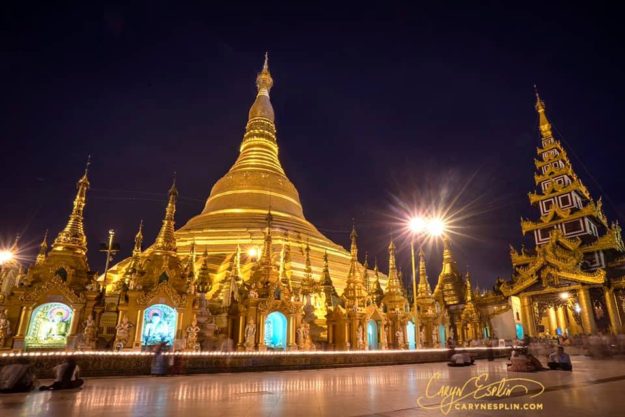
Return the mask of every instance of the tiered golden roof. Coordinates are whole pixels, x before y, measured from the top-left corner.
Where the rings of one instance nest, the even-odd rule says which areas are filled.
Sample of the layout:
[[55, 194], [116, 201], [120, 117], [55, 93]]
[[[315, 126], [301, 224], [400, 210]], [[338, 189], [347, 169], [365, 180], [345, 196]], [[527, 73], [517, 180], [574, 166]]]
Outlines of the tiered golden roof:
[[388, 250], [389, 252], [389, 269], [388, 280], [385, 294], [382, 300], [383, 304], [391, 311], [400, 311], [405, 309], [407, 303], [407, 299], [404, 295], [403, 286], [399, 278], [396, 267], [395, 246], [393, 241], [391, 240]]
[[[237, 246], [241, 245], [244, 253], [263, 244], [264, 217], [269, 209], [274, 217], [273, 226], [276, 230], [288, 231], [293, 246], [303, 248], [309, 241], [312, 272], [321, 272], [323, 265], [323, 254], [327, 251], [335, 285], [340, 289], [344, 288], [350, 265], [350, 255], [345, 249], [326, 238], [305, 218], [298, 192], [293, 184], [286, 175], [278, 157], [279, 151], [276, 135], [275, 117], [270, 95], [274, 83], [266, 57], [263, 67], [256, 80], [257, 94], [248, 114], [248, 120], [238, 158], [225, 176], [218, 180], [213, 187], [202, 212], [188, 221], [176, 234], [178, 253], [184, 256], [188, 255], [193, 240], [201, 249], [207, 249], [210, 259], [209, 268], [219, 281], [227, 269], [222, 266], [228, 263]], [[292, 251], [292, 281], [295, 288], [306, 275], [305, 255], [304, 251]], [[287, 242], [283, 235], [275, 235], [272, 244], [280, 246]], [[244, 279], [248, 279], [249, 268], [243, 268]], [[250, 261], [245, 257], [244, 262]]]

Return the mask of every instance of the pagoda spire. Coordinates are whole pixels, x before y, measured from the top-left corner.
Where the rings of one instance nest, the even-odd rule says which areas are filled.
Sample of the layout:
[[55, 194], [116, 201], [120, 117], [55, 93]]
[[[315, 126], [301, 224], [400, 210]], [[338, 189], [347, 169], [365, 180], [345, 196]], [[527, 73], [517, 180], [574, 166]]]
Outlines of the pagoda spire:
[[420, 249], [419, 254], [419, 277], [418, 290], [417, 297], [428, 297], [432, 295], [432, 292], [427, 276], [425, 257], [424, 253], [422, 249]]
[[141, 220], [137, 234], [135, 236], [134, 242], [133, 253], [132, 251], [133, 256], [137, 256], [141, 254], [142, 253], [143, 233], [143, 220]]
[[472, 302], [473, 298], [473, 288], [472, 288], [470, 272], [468, 270], [466, 274], [465, 285], [466, 289], [465, 300], [466, 303]]
[[201, 266], [198, 275], [196, 282], [196, 289], [198, 293], [204, 294], [210, 291], [212, 284], [209, 271], [208, 262], [208, 254], [207, 249], [205, 249]]
[[35, 265], [39, 265], [43, 263], [47, 257], [48, 245], [47, 241], [48, 235], [48, 229], [45, 230], [44, 236], [40, 245], [40, 248], [38, 254], [36, 258]]
[[302, 280], [301, 289], [303, 295], [308, 295], [313, 292], [314, 287], [315, 283], [313, 279], [311, 262], [310, 253], [311, 249], [310, 248], [309, 241], [307, 240], [305, 251], [305, 263], [304, 276]]
[[389, 256], [389, 270], [387, 286], [383, 300], [384, 304], [391, 310], [400, 310], [404, 308], [406, 303], [406, 299], [404, 296], [403, 286], [398, 275], [396, 264], [395, 250], [396, 248], [392, 239], [388, 247]]
[[165, 217], [155, 243], [154, 250], [162, 252], [176, 252], [175, 225], [175, 218], [176, 204], [178, 193], [176, 186], [176, 178], [174, 174], [173, 183], [169, 190], [168, 202], [165, 213]]
[[266, 230], [264, 240], [263, 248], [261, 256], [261, 263], [265, 263], [270, 265], [272, 260], [272, 237], [271, 232], [273, 217], [271, 213], [271, 209], [269, 209], [265, 218], [266, 222]]
[[84, 232], [83, 219], [83, 214], [86, 203], [86, 195], [90, 185], [88, 178], [88, 170], [90, 163], [90, 155], [86, 164], [84, 173], [77, 183], [77, 192], [73, 204], [73, 208], [68, 221], [65, 227], [58, 235], [54, 241], [52, 247], [52, 251], [68, 251], [80, 255], [85, 255], [87, 251], [87, 240]]
[[461, 304], [464, 297], [462, 276], [460, 274], [450, 248], [450, 242], [448, 236], [443, 236], [443, 243], [444, 247], [442, 268], [434, 292], [434, 297], [442, 297], [445, 304], [449, 305]]
[[268, 54], [265, 54], [265, 60], [262, 68], [256, 79], [257, 95], [249, 111], [245, 134], [240, 149], [239, 157], [230, 171], [260, 169], [284, 175], [284, 171], [278, 158], [278, 148], [277, 143], [274, 110], [270, 98], [270, 92], [273, 85], [273, 79], [269, 69]]
[[355, 221], [353, 219], [353, 225], [351, 233], [350, 232], [351, 246], [350, 250], [352, 262], [357, 262], [358, 258], [358, 253], [357, 240], [358, 236], [355, 225]]
[[539, 117], [539, 127], [541, 134], [543, 140], [553, 139], [551, 125], [546, 115], [546, 110], [545, 105], [540, 96], [537, 89], [536, 85], [534, 85], [536, 100], [535, 108], [538, 113]]

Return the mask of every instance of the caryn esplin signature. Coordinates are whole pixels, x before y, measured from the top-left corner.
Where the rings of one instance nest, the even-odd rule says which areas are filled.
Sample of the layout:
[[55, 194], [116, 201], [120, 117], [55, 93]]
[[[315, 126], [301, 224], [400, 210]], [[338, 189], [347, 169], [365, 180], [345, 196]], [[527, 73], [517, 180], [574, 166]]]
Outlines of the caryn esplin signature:
[[[427, 409], [433, 409], [440, 408], [441, 412], [446, 415], [449, 413], [453, 405], [465, 399], [472, 399], [477, 400], [507, 398], [513, 396], [531, 394], [528, 398], [535, 398], [544, 392], [545, 388], [543, 384], [538, 381], [526, 378], [501, 378], [500, 380], [489, 382], [489, 373], [480, 374], [469, 379], [461, 386], [457, 386], [442, 384], [438, 385], [437, 382], [442, 376], [440, 372], [436, 372], [430, 379], [426, 387], [425, 395], [418, 398], [416, 403], [421, 407]], [[437, 400], [438, 402], [434, 404], [426, 404], [426, 400]]]

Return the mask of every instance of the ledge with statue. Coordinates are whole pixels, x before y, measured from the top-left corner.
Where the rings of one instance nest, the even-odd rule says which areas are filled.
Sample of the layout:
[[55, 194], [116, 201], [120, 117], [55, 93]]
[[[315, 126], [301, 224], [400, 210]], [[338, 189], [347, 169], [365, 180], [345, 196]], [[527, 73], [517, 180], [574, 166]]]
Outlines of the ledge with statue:
[[[321, 351], [298, 352], [280, 351], [254, 352], [169, 352], [163, 354], [171, 357], [172, 372], [182, 374], [292, 370], [409, 364], [447, 361], [449, 356], [450, 349], [420, 349], [418, 350]], [[12, 362], [16, 359], [24, 357], [31, 361], [39, 378], [52, 378], [52, 368], [72, 354], [81, 368], [81, 374], [88, 377], [103, 376], [114, 376], [149, 375], [153, 352], [130, 351], [113, 352], [109, 351], [90, 351], [62, 352], [16, 352], [0, 354], [0, 367]], [[483, 347], [456, 348], [456, 352], [469, 352], [478, 359], [486, 358], [488, 349]], [[509, 357], [511, 347], [494, 347], [494, 357]]]

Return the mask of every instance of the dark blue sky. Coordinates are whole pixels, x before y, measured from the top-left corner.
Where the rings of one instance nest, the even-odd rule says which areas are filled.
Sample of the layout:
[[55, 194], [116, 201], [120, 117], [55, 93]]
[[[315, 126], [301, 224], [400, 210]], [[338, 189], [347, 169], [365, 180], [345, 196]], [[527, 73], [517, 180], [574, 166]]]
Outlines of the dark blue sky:
[[[47, 227], [54, 236], [64, 224], [87, 154], [92, 154], [91, 184], [86, 214], [92, 268], [102, 270], [104, 257], [95, 251], [109, 228], [116, 228], [126, 257], [140, 218], [145, 219], [147, 244], [152, 241], [159, 227], [173, 170], [177, 171], [180, 199], [177, 221], [179, 226], [201, 210], [212, 185], [236, 159], [264, 50], [268, 50], [275, 85], [272, 91], [282, 163], [300, 192], [307, 217], [327, 235], [347, 247], [352, 216], [356, 218], [361, 237], [361, 249], [379, 257], [385, 270], [389, 234], [398, 233], [390, 218], [398, 212], [397, 200], [424, 206], [433, 201], [456, 201], [456, 208], [469, 204], [454, 240], [455, 254], [462, 269], [468, 264], [476, 282], [489, 287], [498, 275], [509, 276], [508, 244], [521, 244], [519, 217], [533, 215], [526, 194], [533, 189], [533, 159], [539, 142], [532, 84], [537, 83], [559, 138], [565, 143], [574, 166], [595, 197], [603, 194], [609, 219], [625, 220], [624, 178], [619, 169], [622, 162], [623, 100], [625, 93], [622, 11], [594, 1], [578, 8], [571, 3], [512, 6], [487, 1], [472, 7], [449, 4], [400, 6], [328, 5], [261, 4], [226, 8], [203, 2], [181, 4], [155, 1], [125, 6], [89, 3], [78, 7], [1, 5], [0, 118], [2, 149], [0, 156], [0, 237], [5, 242], [21, 231], [24, 243], [36, 244]], [[440, 248], [428, 254], [430, 278], [439, 274]], [[407, 272], [405, 244], [399, 257]]]

